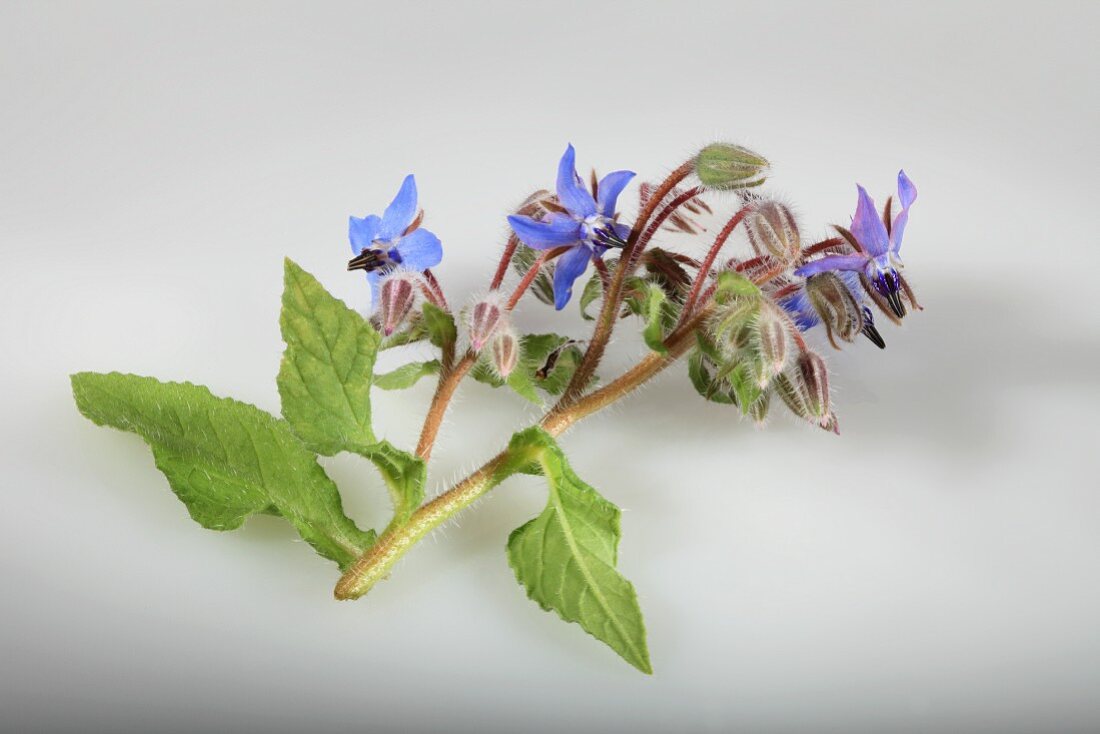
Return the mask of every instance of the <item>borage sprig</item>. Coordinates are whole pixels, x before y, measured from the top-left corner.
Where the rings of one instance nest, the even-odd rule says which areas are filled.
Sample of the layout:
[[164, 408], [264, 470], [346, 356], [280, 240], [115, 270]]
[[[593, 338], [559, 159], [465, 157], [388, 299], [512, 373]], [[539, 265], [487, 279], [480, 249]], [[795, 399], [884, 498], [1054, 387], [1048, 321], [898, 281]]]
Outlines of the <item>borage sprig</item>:
[[[685, 355], [691, 384], [708, 401], [730, 405], [759, 424], [766, 420], [775, 395], [800, 419], [837, 433], [826, 365], [802, 334], [820, 324], [833, 347], [864, 335], [879, 348], [886, 346], [873, 321], [872, 306], [897, 323], [916, 302], [898, 254], [916, 189], [903, 172], [898, 179], [900, 209], [895, 216], [891, 198], [881, 216], [862, 186], [851, 227], [835, 227], [837, 236], [806, 244], [789, 207], [762, 192], [769, 162], [739, 145], [709, 145], [658, 184], [641, 185], [639, 213], [631, 225], [622, 223], [617, 200], [636, 174], [621, 169], [585, 184], [576, 170], [572, 145], [559, 161], [555, 193], [539, 189], [508, 220], [512, 230], [486, 293], [463, 313], [454, 313], [431, 269], [443, 260], [440, 238], [424, 228], [414, 176], [408, 176], [383, 214], [349, 219], [353, 256], [347, 269], [365, 271], [372, 295], [372, 314], [365, 318], [328, 293], [315, 278], [287, 259], [280, 325], [286, 348], [277, 380], [282, 419], [195, 385], [122, 374], [78, 373], [71, 378], [78, 407], [93, 422], [137, 433], [151, 446], [156, 464], [197, 523], [215, 530], [235, 529], [257, 512], [285, 517], [322, 556], [336, 562], [342, 573], [334, 592], [338, 599], [361, 598], [423, 537], [514, 474], [539, 474], [547, 481], [548, 503], [540, 515], [512, 532], [507, 541], [507, 559], [530, 598], [604, 642], [640, 671], [651, 672], [643, 619], [633, 585], [616, 570], [621, 512], [577, 475], [555, 438], [580, 420], [629, 394]], [[432, 499], [424, 497], [428, 462], [450, 402], [466, 376], [494, 387], [506, 386], [534, 404], [552, 401], [541, 418], [473, 473]], [[357, 453], [376, 466], [390, 495], [394, 512], [381, 533], [361, 529], [344, 514], [337, 488], [316, 460], [342, 452]], [[438, 380], [415, 451], [409, 453], [374, 435], [370, 389], [402, 389], [432, 375]], [[591, 263], [594, 271], [579, 297], [582, 314], [595, 323], [586, 339], [556, 334], [521, 334], [514, 313], [529, 294], [562, 310]], [[624, 373], [602, 385], [595, 375], [618, 322], [638, 318], [649, 353]], [[701, 258], [665, 247], [663, 231], [705, 237], [704, 220], [725, 206], [729, 214]], [[426, 340], [439, 356], [375, 375], [377, 352]], [[722, 255], [738, 230], [745, 231], [749, 252]], [[505, 289], [510, 270], [520, 276], [515, 286]], [[586, 312], [597, 300], [602, 302], [595, 318]]]

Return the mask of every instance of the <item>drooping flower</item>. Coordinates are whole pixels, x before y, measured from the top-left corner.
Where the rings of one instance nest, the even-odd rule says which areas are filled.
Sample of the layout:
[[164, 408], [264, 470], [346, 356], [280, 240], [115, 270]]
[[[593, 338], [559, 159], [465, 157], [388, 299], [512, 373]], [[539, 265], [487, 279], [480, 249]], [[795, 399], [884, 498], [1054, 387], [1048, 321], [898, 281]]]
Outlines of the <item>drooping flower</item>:
[[615, 208], [618, 196], [635, 174], [625, 170], [612, 172], [603, 177], [597, 185], [595, 196], [584, 186], [575, 169], [575, 151], [570, 143], [560, 160], [556, 187], [558, 200], [563, 211], [552, 213], [542, 220], [523, 215], [509, 215], [508, 220], [517, 237], [529, 247], [540, 250], [547, 250], [559, 247], [570, 247], [558, 259], [555, 266], [554, 285], [555, 307], [560, 311], [570, 299], [574, 282], [586, 269], [591, 258], [601, 258], [609, 248], [623, 246], [631, 228], [615, 222]]
[[805, 277], [827, 271], [849, 271], [861, 273], [875, 290], [889, 305], [890, 309], [899, 318], [905, 315], [905, 308], [901, 298], [902, 291], [907, 289], [903, 279], [897, 271], [903, 266], [899, 253], [910, 207], [917, 197], [916, 188], [902, 170], [898, 173], [898, 196], [902, 210], [890, 221], [888, 205], [885, 217], [880, 217], [873, 201], [862, 186], [857, 185], [858, 193], [857, 208], [849, 231], [841, 229], [841, 234], [851, 234], [849, 241], [858, 251], [854, 254], [830, 255], [809, 263], [797, 269], [796, 274]]
[[349, 238], [354, 257], [348, 262], [348, 270], [364, 269], [372, 290], [372, 304], [378, 306], [380, 284], [384, 277], [398, 269], [408, 272], [420, 272], [440, 264], [442, 257], [442, 248], [439, 238], [428, 230], [419, 227], [421, 217], [417, 215], [417, 191], [414, 176], [410, 173], [404, 180], [400, 189], [381, 217], [372, 214], [362, 218], [351, 216], [349, 220]]
[[836, 348], [835, 335], [846, 341], [852, 341], [857, 333], [862, 333], [873, 343], [881, 349], [885, 349], [885, 342], [875, 325], [872, 314], [863, 298], [858, 275], [852, 271], [826, 272], [813, 275], [798, 285], [793, 292], [779, 298], [777, 302], [790, 316], [800, 331], [806, 331], [823, 323], [830, 341]]

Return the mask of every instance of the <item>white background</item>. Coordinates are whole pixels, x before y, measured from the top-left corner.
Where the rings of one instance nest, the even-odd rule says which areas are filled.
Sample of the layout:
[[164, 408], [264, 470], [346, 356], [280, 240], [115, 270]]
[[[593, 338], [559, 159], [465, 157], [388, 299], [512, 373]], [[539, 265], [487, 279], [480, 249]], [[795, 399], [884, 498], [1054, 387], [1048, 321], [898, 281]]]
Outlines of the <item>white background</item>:
[[[1096, 289], [1097, 3], [348, 3], [0, 3], [0, 10], [0, 335], [2, 488], [0, 522], [0, 728], [16, 731], [519, 731], [1100, 731], [1100, 507], [1095, 417], [1100, 391]], [[443, 238], [447, 256], [438, 272], [455, 303], [484, 287], [505, 232], [504, 215], [533, 188], [550, 185], [564, 144], [576, 144], [582, 170], [629, 168], [656, 180], [710, 139], [746, 142], [775, 161], [774, 189], [796, 204], [808, 237], [850, 217], [859, 180], [882, 202], [903, 165], [919, 188], [903, 254], [926, 311], [884, 331], [886, 352], [863, 341], [829, 357], [843, 434], [838, 438], [778, 416], [763, 433], [695, 396], [681, 369], [563, 438], [578, 472], [624, 509], [621, 568], [640, 590], [656, 675], [645, 678], [589, 637], [526, 601], [503, 557], [506, 533], [538, 512], [545, 492], [534, 479], [512, 481], [407, 556], [387, 582], [356, 604], [331, 600], [336, 573], [275, 518], [256, 518], [238, 533], [214, 534], [191, 523], [138, 438], [92, 427], [71, 404], [69, 372], [115, 369], [197, 382], [275, 411], [282, 256], [291, 256], [354, 306], [367, 306], [365, 283], [345, 272], [347, 215], [381, 211], [407, 172], [416, 172], [429, 227]], [[490, 455], [535, 412], [473, 383], [463, 388], [432, 464], [432, 491]], [[324, 461], [364, 527], [386, 522], [381, 484], [360, 461]], [[412, 445], [431, 390], [429, 385], [375, 398], [376, 423], [392, 441]], [[559, 317], [532, 301], [519, 316], [524, 326], [582, 333], [574, 307]], [[625, 328], [605, 375], [645, 353]]]

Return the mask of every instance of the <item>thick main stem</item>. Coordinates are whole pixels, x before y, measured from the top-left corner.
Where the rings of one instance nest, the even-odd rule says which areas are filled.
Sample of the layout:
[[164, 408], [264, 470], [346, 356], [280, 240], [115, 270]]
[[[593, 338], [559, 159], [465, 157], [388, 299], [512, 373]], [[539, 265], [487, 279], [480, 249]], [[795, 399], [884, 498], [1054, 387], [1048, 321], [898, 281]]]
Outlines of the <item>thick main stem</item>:
[[[476, 500], [502, 481], [508, 474], [500, 470], [515, 458], [507, 448], [446, 492], [417, 510], [405, 524], [391, 529], [382, 535], [370, 549], [347, 569], [335, 588], [335, 596], [339, 599], [353, 599], [364, 595], [380, 580], [384, 579], [398, 560], [427, 534]], [[667, 354], [652, 353], [617, 379], [581, 399], [568, 408], [551, 410], [538, 424], [552, 436], [558, 436], [578, 421], [622, 398], [663, 370], [686, 352], [692, 343], [695, 330], [710, 313], [705, 309], [666, 339]]]

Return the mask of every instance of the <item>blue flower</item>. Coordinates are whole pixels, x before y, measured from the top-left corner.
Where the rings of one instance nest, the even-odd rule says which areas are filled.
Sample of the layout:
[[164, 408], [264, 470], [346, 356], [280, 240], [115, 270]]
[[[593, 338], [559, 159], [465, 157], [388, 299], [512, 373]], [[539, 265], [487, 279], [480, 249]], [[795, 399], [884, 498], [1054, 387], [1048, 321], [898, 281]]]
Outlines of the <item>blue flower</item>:
[[553, 285], [556, 309], [561, 310], [570, 299], [574, 282], [586, 269], [591, 258], [601, 258], [610, 247], [622, 247], [631, 229], [614, 221], [616, 203], [619, 195], [635, 174], [630, 171], [615, 171], [602, 178], [597, 185], [595, 197], [584, 186], [575, 169], [575, 152], [573, 146], [569, 144], [559, 163], [556, 188], [558, 200], [565, 211], [551, 213], [544, 221], [521, 215], [508, 216], [508, 220], [517, 237], [527, 246], [540, 250], [569, 247], [556, 262]]
[[916, 188], [902, 170], [898, 172], [898, 196], [902, 209], [891, 222], [889, 218], [889, 206], [885, 217], [880, 217], [873, 201], [862, 186], [857, 185], [858, 193], [857, 207], [850, 229], [851, 241], [858, 251], [854, 254], [827, 256], [798, 268], [794, 273], [804, 277], [826, 271], [862, 272], [874, 288], [888, 303], [894, 314], [900, 318], [906, 314], [901, 300], [902, 280], [898, 272], [902, 265], [899, 253], [910, 207], [917, 197]]
[[372, 304], [378, 304], [380, 283], [385, 276], [397, 269], [419, 272], [438, 265], [442, 258], [442, 247], [437, 235], [419, 227], [417, 212], [417, 191], [414, 177], [411, 173], [405, 178], [399, 191], [382, 216], [369, 215], [364, 218], [349, 217], [349, 238], [354, 257], [348, 263], [348, 270], [364, 269], [372, 290]]

